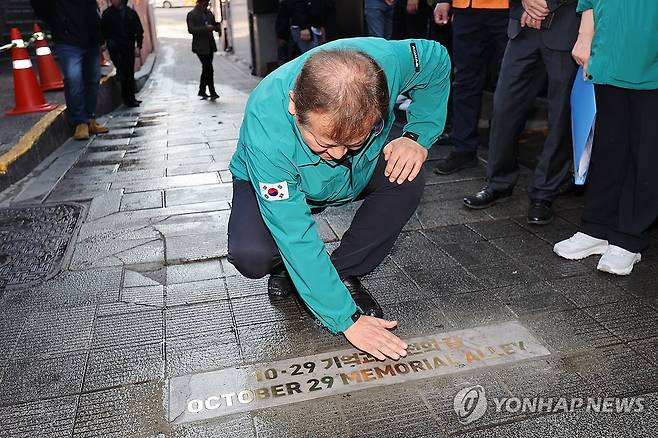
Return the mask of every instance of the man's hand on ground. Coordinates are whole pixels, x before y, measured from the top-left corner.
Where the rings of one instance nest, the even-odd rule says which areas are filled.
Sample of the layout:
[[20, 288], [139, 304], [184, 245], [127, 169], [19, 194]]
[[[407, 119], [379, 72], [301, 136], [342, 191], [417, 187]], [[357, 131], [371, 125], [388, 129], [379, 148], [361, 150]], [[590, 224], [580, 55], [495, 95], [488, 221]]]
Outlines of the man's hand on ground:
[[311, 31], [308, 29], [302, 29], [300, 32], [300, 38], [305, 41], [310, 41], [311, 39]]
[[412, 181], [419, 173], [428, 155], [428, 151], [416, 142], [406, 137], [401, 137], [392, 141], [385, 146], [383, 150], [385, 159], [387, 163], [385, 174], [389, 179], [390, 182], [396, 182], [401, 185], [405, 180]]
[[522, 0], [522, 4], [524, 9], [531, 17], [539, 21], [545, 18], [550, 13], [546, 0]]
[[370, 316], [362, 315], [353, 325], [343, 332], [348, 341], [356, 348], [370, 354], [380, 360], [385, 360], [387, 356], [392, 359], [396, 360], [407, 355], [407, 350], [408, 345], [389, 331], [397, 325], [397, 321], [390, 321]]
[[449, 19], [450, 3], [437, 3], [434, 10], [434, 20], [437, 25], [442, 26], [447, 24]]

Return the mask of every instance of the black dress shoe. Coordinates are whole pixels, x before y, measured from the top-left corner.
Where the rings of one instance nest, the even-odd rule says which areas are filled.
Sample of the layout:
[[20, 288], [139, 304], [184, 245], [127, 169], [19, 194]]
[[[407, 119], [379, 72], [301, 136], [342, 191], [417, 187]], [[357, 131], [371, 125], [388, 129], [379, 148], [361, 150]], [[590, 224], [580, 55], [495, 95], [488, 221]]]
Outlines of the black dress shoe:
[[203, 91], [199, 91], [198, 94], [198, 96], [205, 100], [206, 99], [210, 97], [210, 96]]
[[343, 283], [349, 291], [357, 306], [362, 310], [365, 315], [372, 316], [379, 318], [383, 318], [383, 312], [380, 306], [363, 285], [357, 277], [350, 276], [343, 279]]
[[439, 137], [436, 142], [437, 145], [451, 145], [451, 138], [449, 134], [444, 132]]
[[494, 190], [487, 186], [472, 196], [465, 197], [463, 200], [463, 204], [467, 207], [473, 209], [482, 209], [490, 207], [500, 201], [510, 197], [512, 194], [512, 190], [504, 191], [500, 191]]
[[544, 225], [548, 224], [553, 221], [554, 215], [551, 202], [543, 200], [531, 200], [530, 205], [528, 210], [527, 223], [535, 225]]
[[132, 102], [125, 103], [125, 106], [130, 107], [139, 107], [140, 105], [140, 103], [136, 101], [132, 101]]
[[281, 297], [285, 297], [293, 294], [296, 290], [288, 273], [287, 270], [284, 269], [277, 272], [270, 274], [268, 281], [268, 293], [270, 296]]
[[463, 169], [475, 167], [478, 165], [476, 153], [461, 153], [452, 151], [443, 161], [442, 159], [434, 170], [434, 172], [440, 175], [448, 175]]
[[213, 101], [219, 98], [220, 97], [219, 95], [215, 93], [211, 93], [209, 97], [211, 101], [212, 99]]

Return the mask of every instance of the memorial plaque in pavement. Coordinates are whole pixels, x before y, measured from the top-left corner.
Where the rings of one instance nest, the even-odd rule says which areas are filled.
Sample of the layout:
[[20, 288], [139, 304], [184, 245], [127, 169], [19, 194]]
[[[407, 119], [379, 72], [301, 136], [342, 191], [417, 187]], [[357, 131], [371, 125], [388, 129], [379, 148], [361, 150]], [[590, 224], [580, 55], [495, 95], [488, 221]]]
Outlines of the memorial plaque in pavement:
[[0, 293], [3, 289], [28, 287], [36, 285], [55, 275], [59, 270], [69, 242], [77, 226], [82, 210], [82, 206], [71, 204], [56, 205], [22, 208], [6, 208], [0, 209], [0, 280]]
[[314, 399], [364, 389], [451, 374], [488, 366], [503, 364], [551, 354], [523, 325], [515, 320], [498, 324], [440, 333], [406, 340], [409, 346], [407, 357], [397, 360], [379, 361], [372, 356], [354, 349], [349, 349], [266, 363], [261, 363], [171, 378], [169, 388], [170, 394], [169, 421], [176, 423], [194, 421]]

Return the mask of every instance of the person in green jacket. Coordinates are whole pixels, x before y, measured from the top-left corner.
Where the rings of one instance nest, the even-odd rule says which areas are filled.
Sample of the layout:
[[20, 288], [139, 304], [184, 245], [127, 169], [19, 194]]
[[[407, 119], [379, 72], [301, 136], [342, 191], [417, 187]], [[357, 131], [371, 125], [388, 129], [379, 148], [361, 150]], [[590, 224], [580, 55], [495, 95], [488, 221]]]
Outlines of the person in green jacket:
[[658, 42], [658, 0], [613, 1], [593, 0], [579, 0], [578, 9], [582, 14], [579, 36], [572, 52], [574, 59], [582, 66], [584, 77], [594, 83], [597, 111], [586, 195], [580, 231], [570, 238], [556, 244], [554, 249], [557, 254], [568, 259], [580, 259], [596, 254], [602, 254], [597, 267], [601, 271], [619, 275], [630, 275], [635, 264], [641, 260], [641, 252], [650, 245], [649, 229], [658, 217]]
[[[381, 359], [386, 356], [396, 359], [406, 354], [406, 345], [388, 330], [398, 323], [384, 320], [381, 308], [358, 279], [377, 267], [390, 251], [398, 235], [419, 204], [424, 186], [422, 167], [430, 148], [444, 129], [450, 78], [450, 63], [445, 47], [432, 41], [422, 40], [389, 41], [377, 38], [354, 38], [335, 41], [312, 50], [279, 68], [262, 80], [251, 94], [246, 106], [237, 148], [230, 164], [233, 180], [233, 204], [228, 229], [229, 260], [245, 277], [260, 278], [269, 274], [268, 291], [274, 295], [288, 295], [295, 289], [311, 311], [331, 332], [343, 334], [356, 347]], [[330, 206], [340, 206], [359, 200], [364, 200], [337, 249], [329, 256], [311, 213]], [[395, 120], [394, 101], [401, 92], [408, 92], [412, 98], [403, 135], [389, 142], [387, 138]]]

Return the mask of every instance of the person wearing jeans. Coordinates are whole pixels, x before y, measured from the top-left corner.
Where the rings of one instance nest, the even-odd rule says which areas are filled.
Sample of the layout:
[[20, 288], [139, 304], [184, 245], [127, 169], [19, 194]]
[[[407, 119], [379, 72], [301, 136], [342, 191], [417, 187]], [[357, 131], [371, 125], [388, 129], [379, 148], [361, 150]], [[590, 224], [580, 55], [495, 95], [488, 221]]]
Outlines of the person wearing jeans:
[[368, 35], [374, 37], [379, 37], [389, 39], [392, 37], [393, 29], [393, 24], [394, 6], [395, 0], [365, 0], [364, 8], [364, 12]]
[[57, 54], [64, 78], [65, 90], [65, 98], [69, 115], [75, 126], [74, 139], [85, 140], [92, 134], [107, 133], [109, 129], [98, 124], [95, 119], [95, 113], [100, 81], [100, 62], [99, 57], [102, 38], [101, 33], [101, 18], [97, 3], [93, 0], [32, 0], [31, 3], [36, 15], [50, 26], [54, 40]]
[[582, 15], [578, 39], [572, 51], [573, 58], [583, 67], [585, 78], [594, 83], [597, 110], [590, 166], [580, 229], [575, 235], [556, 244], [553, 251], [565, 259], [579, 259], [602, 253], [597, 269], [611, 274], [626, 275], [631, 273], [635, 264], [641, 260], [641, 252], [650, 245], [649, 229], [658, 217], [658, 199], [656, 192], [658, 181], [658, 47], [655, 43], [658, 26], [658, 3], [654, 0], [635, 0], [631, 2], [614, 2], [599, 0], [580, 0], [577, 9]]

